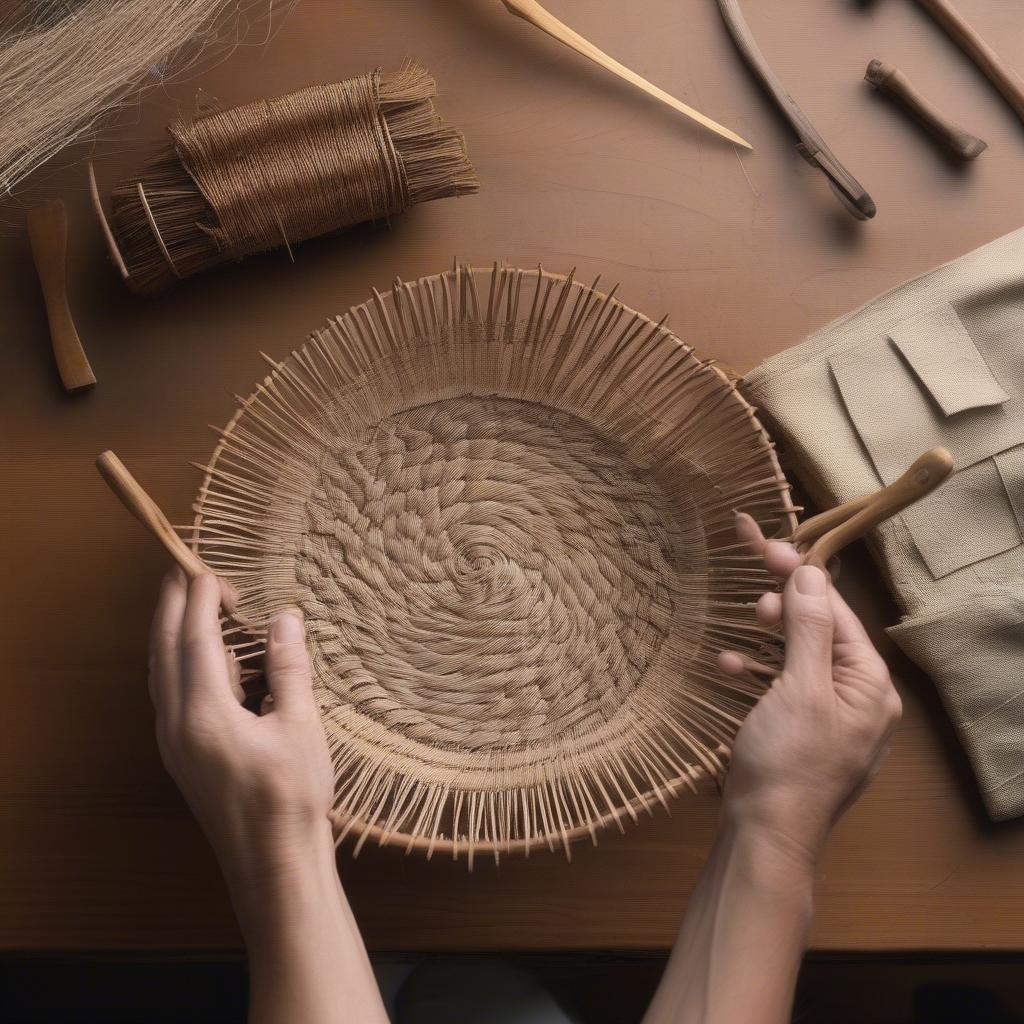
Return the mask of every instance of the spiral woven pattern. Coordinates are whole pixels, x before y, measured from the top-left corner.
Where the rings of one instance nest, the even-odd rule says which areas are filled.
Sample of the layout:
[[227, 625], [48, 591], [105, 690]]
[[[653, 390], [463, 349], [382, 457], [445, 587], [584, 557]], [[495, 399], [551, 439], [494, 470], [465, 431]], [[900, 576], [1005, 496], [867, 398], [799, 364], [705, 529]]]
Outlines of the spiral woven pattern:
[[198, 553], [239, 590], [237, 621], [225, 625], [226, 640], [255, 679], [268, 621], [285, 605], [304, 609], [317, 698], [335, 767], [337, 835], [417, 850], [474, 856], [559, 847], [636, 817], [706, 778], [720, 776], [732, 737], [765, 685], [759, 678], [722, 677], [716, 665], [720, 650], [737, 650], [770, 670], [780, 660], [777, 638], [758, 625], [753, 602], [772, 582], [734, 537], [733, 509], [745, 508], [770, 532], [796, 525], [787, 488], [764, 430], [728, 378], [668, 331], [601, 292], [556, 275], [498, 267], [485, 271], [456, 266], [453, 271], [395, 287], [328, 323], [266, 376], [228, 424], [204, 474], [193, 537]]
[[538, 404], [504, 399], [462, 397], [424, 405], [381, 420], [357, 443], [331, 452], [307, 506], [311, 529], [297, 557], [302, 607], [320, 624], [323, 650], [332, 652], [328, 686], [336, 696], [410, 740], [476, 751], [552, 741], [572, 730], [588, 730], [613, 720], [642, 679], [669, 627], [675, 601], [664, 580], [673, 574], [672, 516], [656, 486], [643, 474], [630, 472], [619, 447], [579, 418]]

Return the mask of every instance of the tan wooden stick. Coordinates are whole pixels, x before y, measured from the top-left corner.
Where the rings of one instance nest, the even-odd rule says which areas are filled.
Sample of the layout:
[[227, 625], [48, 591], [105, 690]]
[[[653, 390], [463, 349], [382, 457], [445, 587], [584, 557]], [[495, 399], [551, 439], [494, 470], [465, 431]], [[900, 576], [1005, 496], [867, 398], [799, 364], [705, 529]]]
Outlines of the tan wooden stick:
[[912, 85], [901, 70], [878, 59], [869, 62], [864, 78], [880, 92], [898, 101], [952, 154], [964, 160], [973, 160], [987, 148], [987, 143], [949, 120]]
[[[190, 579], [209, 573], [217, 574], [190, 549], [176, 532], [160, 508], [139, 483], [115, 453], [109, 450], [102, 453], [96, 460], [97, 468], [111, 489], [124, 505], [152, 534], [178, 564]], [[234, 611], [238, 599], [234, 587], [221, 577], [222, 606], [229, 614]]]
[[963, 17], [949, 0], [916, 0], [920, 5], [933, 17], [953, 40], [972, 60], [993, 83], [1020, 118], [1024, 121], [1024, 79], [1008, 65]]
[[88, 175], [90, 195], [93, 208], [100, 225], [111, 259], [124, 281], [128, 281], [130, 276], [122, 254], [116, 240], [102, 204], [97, 184], [93, 162], [89, 160], [88, 167]]
[[863, 536], [872, 529], [930, 493], [949, 477], [955, 467], [952, 455], [944, 448], [936, 447], [921, 455], [901, 477], [886, 487], [815, 516], [798, 526], [789, 539], [797, 548], [805, 548], [803, 562], [824, 569], [829, 561], [844, 547]]
[[62, 200], [53, 200], [28, 212], [27, 225], [33, 257], [45, 302], [53, 351], [63, 385], [70, 394], [80, 392], [95, 386], [96, 379], [77, 332], [69, 307], [66, 282], [67, 220], [65, 205]]
[[509, 12], [523, 19], [587, 58], [673, 109], [715, 133], [747, 149], [753, 148], [745, 139], [656, 86], [638, 74], [614, 59], [552, 15], [535, 0], [501, 0]]

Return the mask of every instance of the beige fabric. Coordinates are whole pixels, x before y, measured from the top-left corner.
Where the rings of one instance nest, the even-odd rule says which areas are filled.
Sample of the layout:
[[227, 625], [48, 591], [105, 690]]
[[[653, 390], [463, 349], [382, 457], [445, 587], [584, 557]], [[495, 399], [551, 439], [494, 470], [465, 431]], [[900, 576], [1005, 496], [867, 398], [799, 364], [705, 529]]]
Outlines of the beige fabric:
[[826, 504], [841, 503], [893, 480], [924, 449], [940, 443], [952, 451], [960, 471], [935, 494], [877, 530], [869, 543], [906, 617], [889, 632], [906, 653], [932, 675], [969, 754], [989, 813], [998, 820], [1024, 814], [1024, 307], [1024, 232], [1023, 228], [880, 297], [754, 370], [743, 383], [749, 398], [773, 420], [793, 454], [797, 472], [816, 499]]
[[953, 307], [948, 303], [894, 326], [889, 333], [890, 338], [946, 418], [970, 408], [1006, 403], [1009, 397], [995, 379]]

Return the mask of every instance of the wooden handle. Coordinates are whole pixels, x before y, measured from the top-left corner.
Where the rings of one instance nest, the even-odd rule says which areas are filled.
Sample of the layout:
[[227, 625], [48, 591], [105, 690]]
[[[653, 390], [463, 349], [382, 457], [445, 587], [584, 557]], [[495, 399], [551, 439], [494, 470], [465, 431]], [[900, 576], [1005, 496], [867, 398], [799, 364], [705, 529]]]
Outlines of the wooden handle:
[[874, 58], [869, 64], [864, 79], [883, 93], [898, 101], [952, 154], [963, 160], [973, 160], [987, 148], [987, 143], [957, 125], [945, 117], [919, 92], [913, 87], [905, 75], [897, 68]]
[[717, 0], [721, 15], [736, 47], [752, 72], [772, 99], [799, 138], [798, 152], [825, 175], [831, 188], [851, 215], [863, 221], [875, 216], [877, 209], [873, 199], [833, 153], [773, 70], [757, 44], [737, 0]]
[[1002, 60], [992, 47], [987, 44], [948, 0], [916, 0], [936, 21], [974, 62], [996, 87], [1021, 119], [1024, 120], [1024, 79]]
[[933, 491], [954, 471], [954, 458], [945, 448], [935, 447], [919, 457], [902, 476], [886, 487], [816, 516], [800, 525], [790, 538], [791, 543], [800, 546], [810, 544], [803, 557], [803, 562], [824, 569], [831, 558], [846, 546]]
[[67, 296], [66, 275], [67, 219], [64, 203], [60, 200], [53, 200], [28, 212], [27, 225], [33, 257], [45, 301], [53, 350], [64, 388], [71, 394], [94, 387], [96, 379], [82, 345], [71, 314]]
[[[96, 460], [97, 468], [111, 489], [124, 505], [152, 534], [191, 579], [213, 571], [189, 548], [175, 531], [160, 508], [142, 487], [115, 453], [109, 450], [102, 453]], [[233, 613], [237, 604], [237, 595], [233, 587], [221, 578], [222, 604], [228, 613]]]
[[501, 0], [509, 12], [523, 19], [629, 83], [673, 109], [715, 133], [747, 149], [753, 148], [745, 139], [674, 97], [612, 58], [551, 14], [535, 0]]

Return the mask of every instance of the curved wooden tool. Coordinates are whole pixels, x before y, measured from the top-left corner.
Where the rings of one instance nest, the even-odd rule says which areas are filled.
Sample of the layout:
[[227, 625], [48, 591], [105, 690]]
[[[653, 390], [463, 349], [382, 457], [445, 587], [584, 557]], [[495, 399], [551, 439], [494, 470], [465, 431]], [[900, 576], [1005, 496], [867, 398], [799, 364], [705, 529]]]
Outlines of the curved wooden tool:
[[1024, 79], [1005, 62], [981, 37], [948, 0], [916, 0], [935, 19], [952, 39], [972, 60], [996, 87], [1020, 118], [1024, 121]]
[[755, 41], [737, 0], [718, 0], [719, 9], [736, 46], [751, 70], [774, 101], [799, 138], [797, 149], [808, 162], [822, 171], [832, 189], [849, 212], [858, 219], [866, 220], [875, 216], [877, 208], [869, 194], [834, 155], [772, 69]]
[[71, 394], [94, 387], [96, 379], [77, 332], [69, 307], [66, 283], [67, 216], [63, 201], [56, 199], [30, 210], [27, 215], [27, 226], [34, 261], [45, 301], [53, 351], [64, 388]]
[[963, 129], [942, 115], [910, 82], [901, 70], [878, 59], [869, 62], [864, 78], [880, 92], [897, 100], [953, 155], [964, 160], [973, 160], [987, 148], [987, 143]]
[[715, 133], [747, 149], [753, 148], [745, 139], [664, 91], [614, 59], [552, 15], [535, 0], [501, 0], [509, 12], [523, 19], [587, 58], [673, 109]]
[[945, 448], [936, 447], [921, 455], [901, 477], [886, 487], [815, 516], [801, 524], [788, 539], [802, 552], [804, 563], [824, 569], [831, 558], [847, 545], [860, 538], [872, 529], [932, 492], [951, 475], [955, 467], [953, 457]]
[[[182, 540], [159, 507], [142, 487], [115, 453], [109, 450], [102, 453], [96, 460], [97, 468], [111, 489], [124, 505], [153, 535], [183, 570], [190, 580], [207, 573], [217, 575]], [[222, 607], [230, 614], [234, 612], [238, 598], [234, 587], [221, 577]]]

